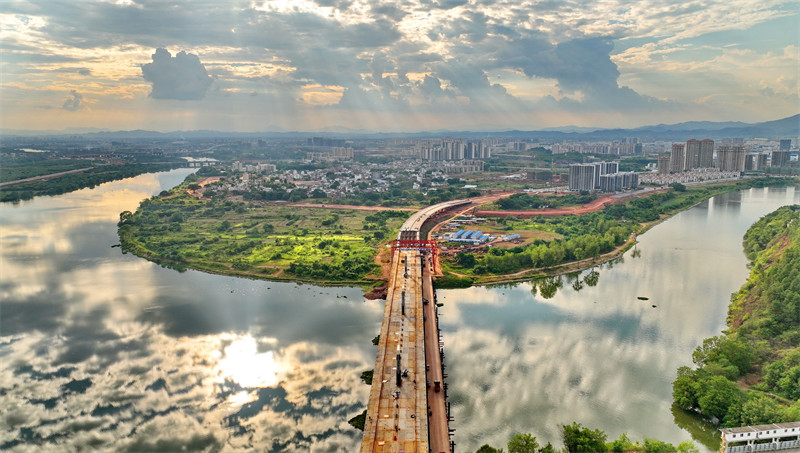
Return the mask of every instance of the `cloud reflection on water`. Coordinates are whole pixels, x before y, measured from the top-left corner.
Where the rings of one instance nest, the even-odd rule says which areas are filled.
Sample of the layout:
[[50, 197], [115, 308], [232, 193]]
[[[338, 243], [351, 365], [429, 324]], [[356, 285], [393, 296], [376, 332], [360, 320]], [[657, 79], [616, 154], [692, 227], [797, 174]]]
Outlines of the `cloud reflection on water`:
[[656, 438], [677, 444], [690, 436], [676, 425], [671, 410], [671, 383], [679, 366], [691, 364], [691, 351], [705, 338], [719, 334], [724, 327], [730, 293], [737, 290], [748, 276], [741, 245], [742, 235], [755, 220], [781, 205], [800, 201], [800, 190], [754, 189], [746, 192], [724, 195], [678, 215], [641, 236], [636, 259], [630, 250], [622, 261], [600, 266], [598, 284], [574, 290], [572, 283], [588, 274], [565, 276], [554, 296], [545, 298], [531, 283], [441, 291], [438, 299], [444, 303], [441, 313], [450, 398], [455, 419], [455, 439], [460, 449], [473, 450], [486, 443], [502, 447], [515, 432], [531, 432], [541, 441], [561, 445], [558, 425], [576, 422], [602, 429], [615, 438], [625, 431], [633, 439]]
[[361, 372], [373, 366], [375, 350], [369, 341], [378, 330], [383, 309], [379, 302], [364, 302], [359, 288], [324, 288], [222, 277], [191, 271], [180, 274], [118, 251], [115, 225], [121, 210], [134, 209], [138, 201], [182, 180], [188, 172], [181, 170], [164, 175], [146, 175], [58, 197], [37, 199], [14, 206], [3, 206], [0, 266], [0, 294], [2, 298], [0, 332], [0, 447], [20, 451], [179, 451], [310, 451], [351, 451], [359, 444], [361, 435], [346, 422], [365, 407], [370, 389], [358, 379]]

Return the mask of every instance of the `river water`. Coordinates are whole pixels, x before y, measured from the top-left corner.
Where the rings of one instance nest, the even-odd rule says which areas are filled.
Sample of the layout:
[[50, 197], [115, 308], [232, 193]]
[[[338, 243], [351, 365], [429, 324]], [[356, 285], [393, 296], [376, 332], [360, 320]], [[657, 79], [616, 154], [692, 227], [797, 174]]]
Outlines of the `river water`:
[[678, 367], [691, 364], [691, 352], [705, 339], [723, 331], [730, 297], [744, 283], [749, 273], [741, 245], [744, 232], [759, 218], [785, 204], [800, 203], [800, 190], [793, 188], [767, 188], [728, 193], [702, 203], [658, 225], [639, 238], [639, 243], [619, 260], [597, 267], [595, 287], [585, 283], [589, 271], [540, 284], [523, 283], [511, 286], [442, 291], [438, 299], [445, 304], [440, 313], [448, 370], [456, 441], [461, 450], [474, 450], [486, 442], [501, 448], [515, 432], [531, 432], [541, 441], [560, 446], [559, 425], [578, 423], [605, 431], [611, 440], [626, 432], [631, 439], [653, 438], [677, 444], [696, 435], [700, 450], [714, 451], [719, 445], [703, 440], [715, 431], [671, 407], [671, 385]]
[[35, 199], [16, 206], [3, 204], [0, 219], [0, 295], [0, 447], [34, 451], [197, 451], [222, 449], [248, 451], [353, 451], [362, 436], [346, 422], [364, 409], [370, 388], [359, 380], [360, 372], [373, 368], [376, 350], [369, 340], [378, 333], [383, 310], [381, 303], [364, 301], [360, 288], [328, 288], [218, 276], [192, 271], [177, 273], [111, 247], [118, 242], [115, 225], [122, 210], [135, 210], [140, 200], [178, 184], [191, 170], [144, 175], [56, 197]]
[[[358, 375], [373, 366], [376, 349], [369, 341], [379, 330], [383, 308], [381, 302], [365, 301], [359, 288], [329, 288], [226, 277], [191, 271], [181, 273], [120, 252], [115, 226], [121, 211], [135, 209], [139, 201], [177, 184], [192, 170], [182, 169], [104, 184], [95, 188], [0, 207], [0, 448], [24, 451], [356, 451], [362, 434], [346, 422], [364, 409], [370, 391]], [[790, 189], [758, 189], [717, 197], [654, 227], [620, 263], [603, 266], [579, 288], [585, 274], [543, 284], [534, 293], [530, 284], [440, 292], [442, 323], [458, 451], [473, 450], [487, 442], [501, 447], [515, 431], [533, 432], [541, 441], [558, 443], [557, 424], [575, 421], [605, 430], [613, 437], [626, 430], [632, 438], [651, 437], [677, 443], [691, 436], [675, 422], [670, 409], [670, 386], [677, 366], [689, 364], [692, 350], [704, 338], [722, 330], [729, 296], [748, 275], [740, 244], [743, 232], [759, 217], [784, 204], [800, 202], [800, 191]]]

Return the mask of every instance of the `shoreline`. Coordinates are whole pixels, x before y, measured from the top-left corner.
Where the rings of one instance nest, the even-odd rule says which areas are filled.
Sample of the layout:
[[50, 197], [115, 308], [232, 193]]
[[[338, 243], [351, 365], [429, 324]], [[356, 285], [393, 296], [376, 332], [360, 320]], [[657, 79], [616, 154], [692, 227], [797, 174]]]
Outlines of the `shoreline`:
[[[662, 222], [671, 218], [679, 213], [692, 208], [718, 195], [739, 190], [748, 190], [755, 187], [740, 187], [732, 186], [720, 191], [714, 191], [715, 183], [707, 185], [712, 191], [707, 196], [690, 205], [670, 213], [657, 220], [642, 225], [642, 230], [633, 234], [627, 241], [616, 249], [599, 257], [563, 263], [552, 267], [527, 269], [516, 273], [492, 276], [487, 279], [477, 279], [468, 287], [489, 286], [518, 283], [540, 278], [564, 275], [571, 273], [584, 271], [613, 260], [620, 257], [638, 243], [637, 238]], [[216, 275], [289, 283], [306, 284], [327, 287], [358, 287], [362, 289], [365, 295], [386, 282], [386, 276], [382, 274], [373, 278], [355, 281], [331, 281], [264, 275], [256, 273], [237, 271], [233, 269], [223, 270], [209, 269], [191, 265], [191, 263], [173, 261], [159, 256], [148, 256], [138, 255], [123, 248], [123, 253], [129, 253], [159, 265], [179, 271], [184, 271], [189, 269]], [[474, 276], [450, 272], [453, 275], [463, 278], [475, 278]], [[443, 219], [432, 228], [435, 229], [446, 220]], [[378, 246], [382, 249], [389, 241]], [[625, 196], [624, 201], [631, 198]], [[651, 191], [655, 193], [661, 191]]]
[[[489, 286], [518, 283], [540, 278], [565, 275], [576, 272], [581, 272], [591, 268], [608, 262], [620, 257], [631, 248], [636, 245], [638, 236], [645, 234], [652, 228], [682, 212], [690, 209], [716, 196], [739, 190], [749, 190], [756, 187], [737, 188], [732, 186], [730, 189], [708, 194], [709, 196], [700, 200], [693, 204], [670, 213], [659, 219], [642, 225], [642, 230], [638, 232], [624, 244], [611, 252], [601, 255], [600, 259], [586, 266], [578, 266], [573, 269], [568, 267], [593, 259], [589, 258], [583, 260], [564, 263], [552, 267], [528, 269], [517, 273], [490, 276], [500, 278], [497, 280], [478, 280], [472, 283], [469, 287], [482, 286]], [[724, 183], [713, 182], [706, 185], [712, 189], [716, 186], [724, 186]], [[454, 275], [464, 278], [476, 278], [470, 275], [450, 272]], [[523, 273], [530, 273], [535, 275], [520, 275], [516, 277], [506, 278]], [[794, 185], [800, 188], [800, 183]], [[495, 213], [504, 211], [491, 211]], [[651, 193], [661, 192], [659, 190]], [[625, 200], [631, 198], [626, 196]]]

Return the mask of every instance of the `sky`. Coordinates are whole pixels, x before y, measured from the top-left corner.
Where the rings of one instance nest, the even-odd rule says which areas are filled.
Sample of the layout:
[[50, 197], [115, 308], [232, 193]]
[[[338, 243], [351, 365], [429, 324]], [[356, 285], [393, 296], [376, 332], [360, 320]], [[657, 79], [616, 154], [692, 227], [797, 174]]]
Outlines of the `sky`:
[[1, 129], [52, 130], [79, 128], [173, 130], [273, 131], [355, 130], [397, 132], [448, 130], [529, 130], [565, 126], [624, 128], [688, 121], [770, 121], [800, 113], [800, 1], [770, 0], [404, 0], [156, 1], [4, 0], [0, 5], [0, 125]]

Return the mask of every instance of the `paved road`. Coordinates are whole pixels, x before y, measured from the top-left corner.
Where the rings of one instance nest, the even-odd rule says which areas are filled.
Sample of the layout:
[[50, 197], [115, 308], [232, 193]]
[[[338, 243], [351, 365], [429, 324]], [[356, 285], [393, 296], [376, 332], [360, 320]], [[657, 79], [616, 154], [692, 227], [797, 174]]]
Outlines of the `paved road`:
[[33, 177], [0, 183], [0, 187], [32, 182], [46, 180], [58, 177], [69, 174], [78, 173], [86, 171], [95, 167], [86, 167], [88, 168], [77, 169], [61, 172], [54, 173]]

